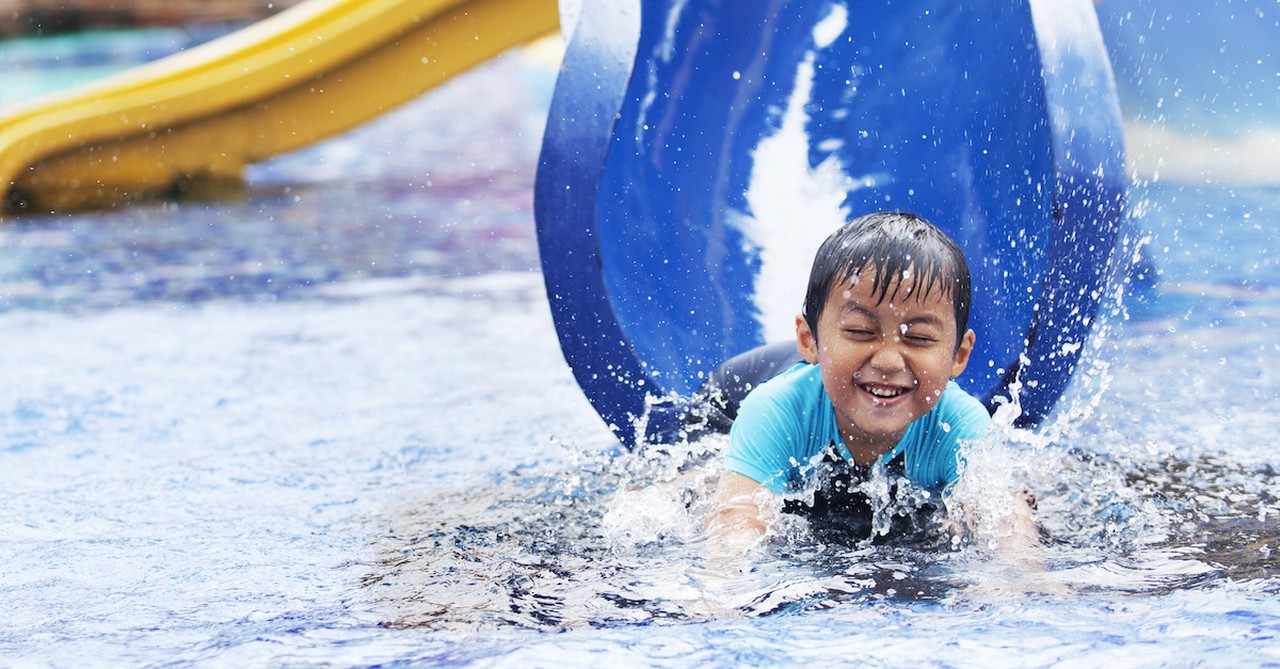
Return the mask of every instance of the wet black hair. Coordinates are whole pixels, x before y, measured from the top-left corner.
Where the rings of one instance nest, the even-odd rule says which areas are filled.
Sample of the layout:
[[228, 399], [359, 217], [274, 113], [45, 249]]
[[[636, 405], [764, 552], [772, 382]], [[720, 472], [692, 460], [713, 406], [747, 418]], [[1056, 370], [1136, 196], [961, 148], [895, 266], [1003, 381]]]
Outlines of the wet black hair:
[[971, 299], [971, 281], [968, 266], [962, 251], [954, 241], [937, 227], [919, 215], [896, 211], [867, 214], [851, 220], [829, 236], [818, 249], [811, 271], [802, 313], [816, 340], [819, 320], [833, 285], [850, 281], [866, 269], [874, 269], [875, 281], [871, 290], [879, 295], [877, 304], [896, 295], [905, 275], [913, 278], [916, 299], [924, 299], [936, 288], [953, 300], [957, 330], [957, 348], [967, 330]]

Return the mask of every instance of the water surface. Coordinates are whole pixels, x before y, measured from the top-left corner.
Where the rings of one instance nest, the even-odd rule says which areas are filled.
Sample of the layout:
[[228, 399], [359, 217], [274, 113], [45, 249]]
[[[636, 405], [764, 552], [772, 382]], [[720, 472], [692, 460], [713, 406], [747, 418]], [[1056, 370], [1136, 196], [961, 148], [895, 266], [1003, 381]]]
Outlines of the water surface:
[[742, 563], [718, 571], [699, 529], [717, 441], [623, 455], [580, 393], [560, 355], [538, 270], [531, 201], [533, 170], [548, 97], [546, 68], [508, 56], [346, 137], [250, 170], [250, 189], [238, 200], [147, 204], [111, 212], [16, 219], [0, 228], [0, 501], [0, 658], [18, 665], [438, 665], [541, 666], [604, 662], [693, 666], [854, 662], [887, 665], [1266, 666], [1280, 662], [1274, 435], [1280, 382], [1280, 271], [1270, 252], [1280, 220], [1280, 189], [1137, 182], [1130, 249], [1144, 247], [1160, 273], [1154, 289], [1119, 283], [1083, 369], [1051, 424], [1037, 434], [1008, 432], [983, 456], [999, 473], [1036, 490], [1045, 539], [1043, 574], [993, 561], [981, 542], [931, 548], [828, 545], [792, 525]]

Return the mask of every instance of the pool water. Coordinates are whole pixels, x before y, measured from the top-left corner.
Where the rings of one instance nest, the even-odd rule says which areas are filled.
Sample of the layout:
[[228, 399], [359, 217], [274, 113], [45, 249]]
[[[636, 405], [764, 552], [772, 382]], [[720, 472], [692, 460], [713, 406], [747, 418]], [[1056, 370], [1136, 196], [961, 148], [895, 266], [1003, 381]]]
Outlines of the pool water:
[[16, 103], [40, 94], [55, 92], [113, 74], [139, 63], [160, 58], [197, 45], [227, 32], [235, 26], [215, 25], [180, 28], [157, 28], [122, 30], [102, 30], [45, 37], [23, 37], [0, 40], [0, 64], [4, 71], [4, 86], [0, 88], [0, 106]]
[[14, 218], [0, 227], [0, 588], [0, 664], [68, 666], [174, 665], [717, 666], [853, 662], [877, 665], [1262, 666], [1280, 664], [1280, 569], [1276, 557], [1280, 495], [1271, 440], [1280, 390], [1280, 265], [1271, 254], [1280, 220], [1280, 188], [1136, 181], [1127, 252], [1151, 258], [1160, 273], [1153, 289], [1117, 280], [1099, 332], [1055, 420], [1035, 434], [1007, 430], [973, 456], [974, 462], [1036, 491], [1045, 542], [1040, 565], [996, 560], [980, 539], [953, 546], [847, 546], [824, 544], [793, 523], [742, 561], [724, 560], [699, 531], [718, 440], [621, 453], [580, 392], [560, 355], [538, 269], [532, 210], [533, 175], [553, 70], [514, 54], [494, 61], [351, 134], [251, 170], [244, 195], [218, 202], [153, 203], [105, 213]]

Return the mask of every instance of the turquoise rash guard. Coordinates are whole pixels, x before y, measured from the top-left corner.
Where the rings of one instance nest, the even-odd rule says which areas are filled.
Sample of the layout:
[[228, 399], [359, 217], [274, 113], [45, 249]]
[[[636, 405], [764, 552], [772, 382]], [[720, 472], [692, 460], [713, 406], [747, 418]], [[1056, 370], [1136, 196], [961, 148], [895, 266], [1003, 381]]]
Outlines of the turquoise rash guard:
[[[819, 365], [800, 363], [753, 389], [743, 401], [731, 428], [724, 464], [726, 469], [747, 476], [779, 494], [797, 489], [832, 445], [844, 460], [852, 459], [840, 436], [833, 406], [822, 384]], [[942, 494], [956, 480], [963, 444], [984, 436], [992, 420], [984, 406], [953, 382], [949, 382], [934, 408], [911, 424], [897, 445], [879, 458], [877, 465], [901, 457], [904, 475], [916, 487]]]

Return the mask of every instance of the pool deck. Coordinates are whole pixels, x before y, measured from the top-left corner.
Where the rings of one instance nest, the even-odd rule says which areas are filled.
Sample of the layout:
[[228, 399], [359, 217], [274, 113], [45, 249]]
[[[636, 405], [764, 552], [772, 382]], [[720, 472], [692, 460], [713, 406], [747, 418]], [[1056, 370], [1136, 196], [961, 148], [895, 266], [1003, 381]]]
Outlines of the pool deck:
[[27, 35], [42, 35], [94, 29], [146, 26], [178, 26], [200, 24], [250, 22], [264, 18], [296, 4], [302, 0], [78, 0], [71, 2], [64, 0], [0, 0], [0, 38]]

